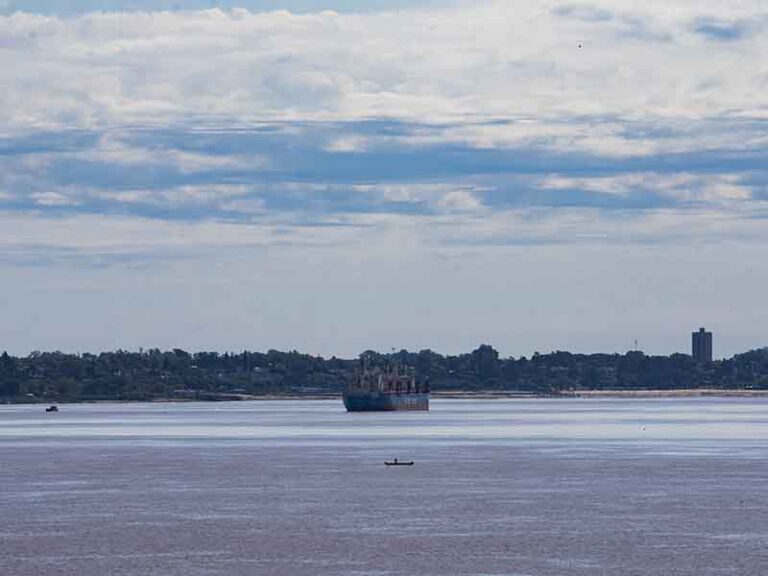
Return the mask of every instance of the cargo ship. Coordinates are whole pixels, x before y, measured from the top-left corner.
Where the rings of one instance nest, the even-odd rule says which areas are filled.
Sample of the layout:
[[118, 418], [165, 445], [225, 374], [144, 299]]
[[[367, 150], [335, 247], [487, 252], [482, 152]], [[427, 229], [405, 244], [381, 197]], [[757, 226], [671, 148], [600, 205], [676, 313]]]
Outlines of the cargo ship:
[[345, 388], [343, 398], [345, 406], [348, 412], [371, 411], [429, 411], [429, 402], [430, 390], [428, 381], [418, 382], [413, 368], [390, 363], [383, 367], [369, 367], [365, 359], [361, 359], [361, 366], [359, 370]]

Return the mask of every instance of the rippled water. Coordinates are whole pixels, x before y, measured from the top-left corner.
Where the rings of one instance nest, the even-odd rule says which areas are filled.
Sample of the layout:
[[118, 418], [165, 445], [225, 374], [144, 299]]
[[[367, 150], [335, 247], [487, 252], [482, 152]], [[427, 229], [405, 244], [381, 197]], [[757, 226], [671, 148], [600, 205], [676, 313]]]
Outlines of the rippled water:
[[[287, 401], [228, 403], [63, 405], [59, 413], [46, 414], [41, 406], [0, 406], [0, 575], [43, 575], [405, 575], [768, 575], [768, 401], [764, 399], [708, 399], [613, 399], [433, 401], [430, 413], [347, 414], [339, 401]], [[382, 461], [395, 457], [417, 461], [413, 468], [386, 468]]]

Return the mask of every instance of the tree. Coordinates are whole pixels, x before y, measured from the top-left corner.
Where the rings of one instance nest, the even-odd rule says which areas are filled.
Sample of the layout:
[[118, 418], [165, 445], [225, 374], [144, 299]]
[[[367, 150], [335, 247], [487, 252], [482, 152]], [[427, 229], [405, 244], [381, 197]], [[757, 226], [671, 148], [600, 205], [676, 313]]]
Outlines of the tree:
[[473, 371], [478, 375], [481, 381], [485, 381], [497, 377], [499, 370], [499, 356], [497, 351], [489, 345], [483, 344], [471, 353]]

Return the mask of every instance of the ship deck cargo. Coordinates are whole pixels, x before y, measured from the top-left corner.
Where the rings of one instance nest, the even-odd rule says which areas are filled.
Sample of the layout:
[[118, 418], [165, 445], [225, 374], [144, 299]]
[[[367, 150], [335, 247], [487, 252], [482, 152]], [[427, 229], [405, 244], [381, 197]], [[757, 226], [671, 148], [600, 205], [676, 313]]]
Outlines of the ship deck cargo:
[[419, 382], [412, 368], [388, 364], [383, 368], [369, 368], [363, 359], [360, 370], [352, 381], [345, 387], [343, 399], [346, 410], [352, 412], [377, 411], [429, 411], [429, 401], [430, 393], [428, 381]]

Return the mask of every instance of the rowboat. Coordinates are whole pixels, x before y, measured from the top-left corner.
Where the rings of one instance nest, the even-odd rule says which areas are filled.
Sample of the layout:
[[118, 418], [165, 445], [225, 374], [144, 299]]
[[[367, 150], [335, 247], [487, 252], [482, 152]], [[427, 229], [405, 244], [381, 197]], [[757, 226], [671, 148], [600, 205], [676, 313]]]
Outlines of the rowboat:
[[414, 461], [410, 461], [406, 462], [398, 461], [396, 457], [393, 461], [389, 462], [390, 461], [385, 461], [385, 465], [388, 466], [412, 466], [414, 465]]

